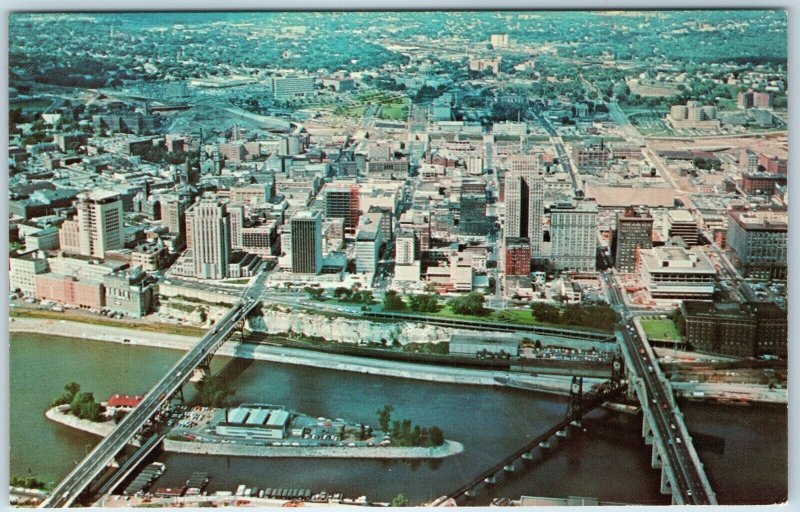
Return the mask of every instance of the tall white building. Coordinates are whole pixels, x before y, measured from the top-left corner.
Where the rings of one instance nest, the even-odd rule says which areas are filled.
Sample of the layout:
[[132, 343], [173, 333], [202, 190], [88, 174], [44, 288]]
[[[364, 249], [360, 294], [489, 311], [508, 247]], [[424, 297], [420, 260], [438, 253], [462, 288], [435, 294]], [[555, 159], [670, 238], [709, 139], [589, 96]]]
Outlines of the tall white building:
[[225, 203], [212, 195], [203, 195], [190, 209], [191, 215], [187, 215], [187, 219], [191, 219], [190, 229], [192, 233], [192, 253], [195, 277], [206, 279], [222, 279], [228, 277], [228, 268], [230, 260], [231, 246], [231, 220]]
[[122, 231], [123, 223], [123, 210], [122, 201], [118, 193], [111, 191], [97, 191], [79, 193], [76, 206], [77, 212], [79, 254], [104, 259], [106, 251], [122, 249], [124, 244]]
[[375, 273], [378, 262], [380, 248], [382, 244], [382, 233], [380, 224], [382, 216], [380, 213], [368, 213], [363, 215], [359, 224], [356, 234], [355, 246], [356, 264], [356, 271], [360, 273]]
[[415, 257], [415, 237], [413, 231], [407, 230], [398, 234], [396, 242], [396, 254], [395, 261], [397, 265], [404, 265], [413, 264]]
[[551, 261], [557, 270], [592, 271], [596, 270], [597, 232], [597, 218], [598, 208], [596, 202], [592, 200], [581, 200], [572, 202], [557, 204], [551, 212]]
[[506, 207], [505, 222], [505, 238], [526, 238], [530, 239], [532, 258], [543, 256], [543, 236], [542, 221], [544, 213], [544, 174], [539, 164], [539, 155], [513, 155], [508, 160], [509, 169], [505, 177], [505, 203]]
[[290, 220], [291, 230], [291, 269], [292, 273], [311, 274], [319, 274], [322, 269], [322, 214], [318, 211], [306, 211], [295, 214]]

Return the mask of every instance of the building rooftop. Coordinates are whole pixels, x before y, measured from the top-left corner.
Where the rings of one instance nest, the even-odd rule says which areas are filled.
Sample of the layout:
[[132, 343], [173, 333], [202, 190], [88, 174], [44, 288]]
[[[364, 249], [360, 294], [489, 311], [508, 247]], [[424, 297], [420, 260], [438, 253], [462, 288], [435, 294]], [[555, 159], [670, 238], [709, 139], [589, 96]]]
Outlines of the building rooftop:
[[650, 249], [642, 250], [640, 254], [643, 267], [649, 272], [671, 272], [701, 274], [715, 274], [716, 270], [704, 253], [697, 249], [688, 249], [678, 246], [667, 245]]
[[733, 210], [729, 212], [730, 217], [741, 226], [747, 230], [784, 231], [788, 231], [788, 212], [784, 209], [779, 210], [769, 210], [741, 211]]

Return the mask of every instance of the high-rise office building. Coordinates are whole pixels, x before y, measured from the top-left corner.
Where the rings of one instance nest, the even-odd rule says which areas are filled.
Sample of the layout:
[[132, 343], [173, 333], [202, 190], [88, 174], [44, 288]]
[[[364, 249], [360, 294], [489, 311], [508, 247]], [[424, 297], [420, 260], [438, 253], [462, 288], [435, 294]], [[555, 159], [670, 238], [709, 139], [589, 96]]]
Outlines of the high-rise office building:
[[192, 253], [195, 277], [206, 279], [222, 279], [228, 277], [228, 268], [230, 260], [231, 248], [230, 217], [225, 203], [212, 195], [204, 195], [190, 207], [187, 217], [191, 219]]
[[178, 245], [183, 245], [186, 240], [186, 211], [190, 205], [190, 201], [188, 196], [180, 194], [167, 194], [160, 197], [161, 211], [161, 222], [167, 229], [170, 234], [177, 235], [181, 241]]
[[81, 255], [104, 258], [106, 251], [122, 249], [124, 244], [122, 231], [123, 223], [123, 205], [119, 194], [112, 191], [94, 191], [79, 194], [76, 206], [79, 237], [79, 246]]
[[344, 220], [345, 229], [351, 232], [357, 227], [359, 219], [359, 188], [357, 184], [343, 183], [327, 184], [322, 193], [324, 206], [325, 218], [330, 219], [338, 218]]
[[597, 216], [598, 210], [597, 203], [592, 200], [580, 200], [556, 204], [551, 213], [551, 260], [556, 270], [593, 271], [596, 269], [597, 234]]
[[681, 237], [684, 243], [688, 246], [693, 246], [698, 245], [699, 241], [697, 223], [690, 212], [685, 209], [675, 209], [668, 212], [669, 229], [668, 234], [670, 238], [677, 237]]
[[507, 238], [505, 239], [504, 260], [504, 271], [506, 276], [529, 276], [531, 269], [531, 258], [530, 241], [526, 238]]
[[544, 209], [544, 177], [539, 165], [537, 155], [515, 155], [509, 158], [509, 168], [505, 178], [505, 202], [506, 206], [505, 223], [505, 236], [512, 238], [526, 238], [530, 240], [532, 257], [542, 256], [542, 243], [543, 239], [542, 220]]
[[231, 236], [231, 250], [241, 250], [243, 247], [243, 234], [245, 211], [244, 207], [239, 205], [228, 205], [228, 211], [230, 216]]
[[319, 274], [322, 269], [322, 217], [319, 211], [296, 213], [290, 220], [291, 232], [291, 269], [292, 273], [313, 274]]
[[404, 230], [397, 235], [396, 246], [396, 252], [395, 261], [397, 265], [405, 265], [412, 264], [415, 259], [415, 239], [414, 232], [410, 230]]
[[742, 211], [733, 210], [729, 212], [727, 236], [727, 244], [732, 252], [732, 259], [734, 263], [745, 277], [764, 279], [786, 279], [788, 250], [787, 242], [788, 226], [788, 215], [785, 209], [770, 210]]
[[615, 266], [621, 272], [635, 272], [639, 250], [652, 248], [652, 238], [653, 218], [645, 209], [630, 207], [617, 216], [617, 227], [615, 237]]

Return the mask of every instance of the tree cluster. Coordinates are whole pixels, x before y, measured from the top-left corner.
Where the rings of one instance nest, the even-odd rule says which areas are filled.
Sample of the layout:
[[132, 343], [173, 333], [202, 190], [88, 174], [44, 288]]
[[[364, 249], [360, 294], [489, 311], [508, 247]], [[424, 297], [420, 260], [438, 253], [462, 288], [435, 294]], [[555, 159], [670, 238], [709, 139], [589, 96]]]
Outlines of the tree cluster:
[[27, 489], [43, 489], [47, 488], [46, 483], [37, 479], [33, 476], [28, 476], [23, 478], [19, 477], [15, 477], [11, 478], [10, 483], [11, 487], [19, 487]]
[[470, 293], [448, 300], [448, 305], [451, 307], [452, 311], [458, 314], [482, 316], [488, 314], [489, 310], [484, 307], [484, 294], [477, 292], [470, 292]]
[[338, 287], [334, 290], [333, 295], [335, 299], [345, 302], [351, 302], [365, 304], [371, 304], [373, 299], [373, 292], [365, 290], [360, 290], [355, 286], [350, 288], [344, 287]]
[[438, 299], [436, 294], [421, 294], [417, 295], [409, 295], [407, 298], [410, 310], [417, 312], [425, 312], [434, 313], [439, 311], [440, 307], [438, 303]]
[[541, 303], [531, 304], [532, 314], [536, 320], [546, 323], [591, 327], [608, 331], [612, 331], [619, 320], [619, 315], [608, 304], [592, 305], [581, 305], [575, 304], [566, 306], [563, 310], [553, 305]]
[[397, 446], [418, 446], [433, 447], [442, 445], [445, 441], [443, 432], [439, 427], [435, 426], [428, 428], [413, 425], [410, 419], [396, 420], [391, 420], [391, 414], [394, 408], [391, 404], [386, 404], [376, 411], [378, 415], [378, 422], [383, 432], [391, 435], [392, 445]]
[[101, 421], [103, 412], [104, 412], [103, 408], [94, 398], [93, 393], [89, 392], [78, 392], [70, 403], [70, 411], [72, 414], [80, 419], [84, 419], [95, 422]]

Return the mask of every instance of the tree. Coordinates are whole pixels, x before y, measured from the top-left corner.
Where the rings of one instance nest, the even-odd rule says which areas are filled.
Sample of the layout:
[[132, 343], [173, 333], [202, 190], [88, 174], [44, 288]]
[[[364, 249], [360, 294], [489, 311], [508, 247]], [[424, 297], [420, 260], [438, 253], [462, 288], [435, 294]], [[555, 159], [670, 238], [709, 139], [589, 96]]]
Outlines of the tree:
[[306, 286], [304, 290], [309, 296], [309, 297], [313, 299], [318, 300], [322, 299], [322, 298], [324, 294], [324, 290], [320, 288], [310, 287]]
[[408, 501], [407, 500], [403, 494], [399, 494], [393, 498], [391, 504], [392, 507], [404, 507], [408, 505]]
[[64, 392], [51, 403], [51, 407], [55, 407], [61, 405], [70, 404], [75, 397], [80, 391], [80, 385], [74, 382], [70, 382], [64, 386]]
[[378, 418], [378, 423], [382, 431], [386, 434], [389, 430], [389, 426], [391, 419], [391, 412], [395, 409], [391, 404], [386, 404], [381, 408], [376, 411]]
[[433, 426], [430, 430], [430, 439], [431, 445], [436, 446], [441, 446], [444, 442], [444, 435], [442, 430], [437, 426]]
[[484, 315], [489, 312], [483, 307], [484, 299], [484, 294], [477, 292], [471, 292], [465, 295], [451, 299], [448, 303], [453, 311], [458, 314], [473, 315]]
[[346, 301], [350, 299], [352, 292], [351, 288], [341, 287], [342, 286], [335, 288], [333, 294], [336, 299]]
[[421, 312], [437, 312], [440, 308], [438, 302], [437, 295], [433, 294], [420, 294], [418, 295], [412, 295], [408, 296], [409, 307], [412, 311]]
[[405, 309], [406, 305], [402, 298], [396, 291], [390, 290], [385, 293], [383, 303], [383, 309], [386, 311], [401, 311]]
[[548, 323], [560, 323], [560, 311], [558, 307], [549, 304], [541, 303], [535, 303], [531, 305], [532, 314], [538, 321]]
[[84, 419], [92, 421], [97, 421], [101, 420], [102, 408], [99, 403], [96, 403], [92, 392], [79, 392], [70, 403], [70, 410], [72, 414], [80, 419]]

